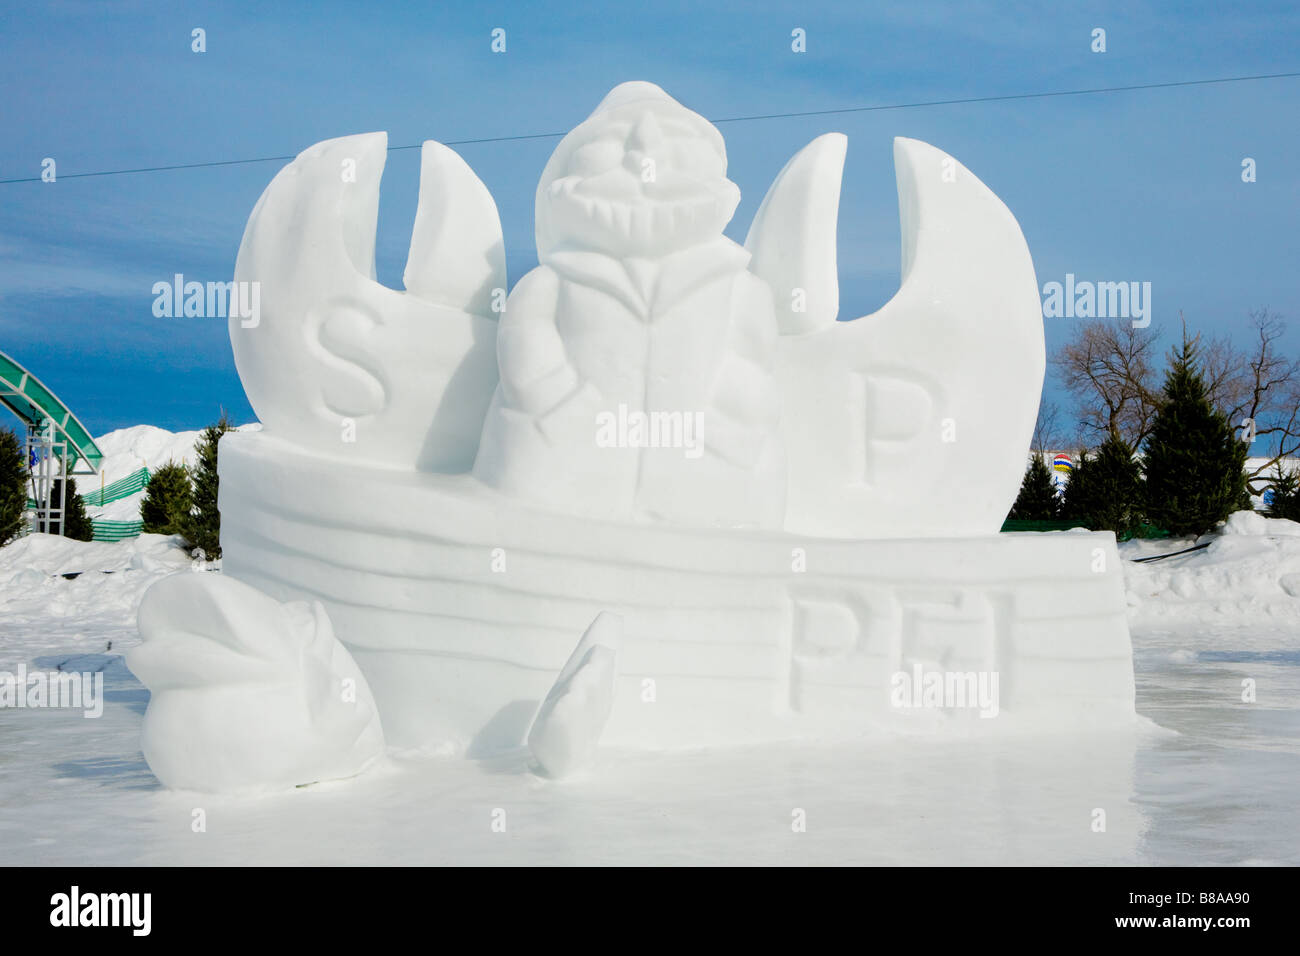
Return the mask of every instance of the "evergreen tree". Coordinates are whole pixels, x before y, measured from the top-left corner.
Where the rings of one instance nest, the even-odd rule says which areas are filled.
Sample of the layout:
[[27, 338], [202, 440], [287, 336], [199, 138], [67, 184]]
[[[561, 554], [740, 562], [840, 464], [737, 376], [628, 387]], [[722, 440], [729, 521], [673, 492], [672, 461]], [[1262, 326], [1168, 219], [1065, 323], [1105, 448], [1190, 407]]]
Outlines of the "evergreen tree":
[[0, 546], [15, 538], [23, 528], [27, 497], [27, 488], [29, 473], [24, 456], [24, 442], [10, 429], [0, 429]]
[[1283, 472], [1279, 464], [1277, 471], [1271, 482], [1272, 498], [1267, 511], [1269, 517], [1282, 518], [1300, 522], [1300, 473], [1295, 471]]
[[1075, 462], [1061, 496], [1058, 512], [1061, 519], [1075, 522], [1081, 526], [1090, 526], [1089, 483], [1090, 474], [1088, 466], [1090, 459], [1086, 449], [1080, 449], [1075, 456]]
[[[62, 515], [63, 535], [74, 540], [87, 541], [93, 540], [93, 525], [86, 512], [83, 497], [78, 493], [75, 478], [68, 477], [62, 491], [60, 486], [64, 484], [63, 479], [55, 478], [51, 486], [50, 499], [51, 507], [57, 507], [62, 493]], [[56, 535], [60, 533], [60, 519], [56, 517], [43, 524], [41, 530]]]
[[1112, 434], [1091, 457], [1082, 453], [1067, 485], [1062, 504], [1062, 517], [1075, 521], [1093, 530], [1111, 530], [1121, 537], [1130, 536], [1142, 521], [1144, 491], [1139, 464], [1134, 459], [1132, 449], [1118, 435]]
[[1248, 482], [1243, 480], [1243, 487], [1239, 498], [1232, 511], [1254, 511], [1254, 504]]
[[1019, 493], [1008, 516], [1012, 520], [1050, 520], [1056, 518], [1058, 511], [1058, 503], [1055, 486], [1052, 480], [1052, 473], [1039, 453], [1035, 452], [1031, 456], [1023, 478]]
[[1187, 340], [1185, 332], [1182, 345], [1174, 350], [1159, 405], [1146, 444], [1144, 466], [1146, 479], [1147, 515], [1150, 522], [1176, 536], [1203, 534], [1240, 507], [1245, 491], [1246, 446], [1238, 438], [1225, 415], [1212, 407], [1207, 399], [1204, 381], [1197, 364], [1196, 339]]
[[220, 515], [218, 507], [218, 447], [221, 437], [233, 428], [224, 411], [218, 423], [205, 428], [195, 445], [197, 460], [190, 472], [192, 483], [192, 509], [182, 522], [182, 532], [190, 548], [201, 550], [208, 560], [220, 558]]
[[78, 492], [75, 478], [68, 477], [64, 510], [66, 525], [64, 535], [75, 540], [86, 541], [93, 541], [94, 533], [93, 525], [87, 514], [83, 498]]
[[193, 505], [193, 498], [189, 473], [184, 464], [170, 461], [154, 471], [146, 488], [145, 496], [140, 505], [140, 514], [143, 525], [142, 532], [161, 534], [182, 534]]

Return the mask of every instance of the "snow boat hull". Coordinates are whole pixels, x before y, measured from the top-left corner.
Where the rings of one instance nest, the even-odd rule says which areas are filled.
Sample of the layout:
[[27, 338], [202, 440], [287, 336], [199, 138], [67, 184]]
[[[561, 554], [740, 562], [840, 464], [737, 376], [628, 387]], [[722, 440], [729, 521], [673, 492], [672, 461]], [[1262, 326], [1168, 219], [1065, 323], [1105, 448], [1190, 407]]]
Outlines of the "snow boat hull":
[[[601, 610], [617, 611], [626, 621], [613, 709], [602, 743], [646, 747], [714, 746], [787, 738], [833, 738], [877, 732], [939, 734], [1126, 727], [1134, 724], [1134, 681], [1120, 560], [1111, 533], [1008, 534], [948, 539], [837, 540], [770, 532], [694, 529], [603, 522], [531, 510], [478, 484], [471, 476], [404, 472], [322, 459], [262, 431], [222, 438], [220, 499], [224, 572], [280, 599], [319, 599], [371, 685], [389, 745], [480, 754], [521, 745], [540, 703], [584, 631]], [[966, 699], [928, 699], [921, 687], [936, 673]], [[977, 681], [995, 697], [973, 700]]]

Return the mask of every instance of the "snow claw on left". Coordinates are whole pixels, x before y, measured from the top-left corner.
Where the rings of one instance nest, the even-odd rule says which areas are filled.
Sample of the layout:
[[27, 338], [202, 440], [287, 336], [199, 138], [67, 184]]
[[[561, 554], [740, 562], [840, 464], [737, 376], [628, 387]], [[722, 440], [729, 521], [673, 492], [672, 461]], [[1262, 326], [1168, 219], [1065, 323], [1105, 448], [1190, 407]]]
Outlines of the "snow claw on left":
[[168, 788], [213, 792], [256, 792], [291, 789], [299, 785], [357, 775], [382, 753], [385, 740], [370, 689], [350, 654], [335, 637], [329, 618], [319, 602], [280, 603], [252, 587], [224, 575], [182, 572], [163, 579], [146, 592], [138, 617], [143, 643], [127, 653], [128, 666], [152, 692], [142, 729], [142, 752], [154, 774]]

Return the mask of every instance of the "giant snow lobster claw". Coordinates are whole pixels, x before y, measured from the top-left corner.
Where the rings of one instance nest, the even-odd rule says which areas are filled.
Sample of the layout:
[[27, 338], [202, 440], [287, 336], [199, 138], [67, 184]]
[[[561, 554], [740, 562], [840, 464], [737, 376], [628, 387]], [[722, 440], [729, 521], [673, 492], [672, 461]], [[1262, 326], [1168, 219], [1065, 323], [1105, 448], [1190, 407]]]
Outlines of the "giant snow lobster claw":
[[1025, 240], [1012, 213], [987, 186], [948, 154], [916, 139], [895, 138], [894, 153], [901, 219], [902, 279], [898, 293], [874, 315], [837, 323], [836, 217], [846, 142], [841, 134], [826, 134], [808, 145], [780, 172], [756, 216], [745, 246], [755, 255], [750, 267], [772, 286], [782, 331], [778, 352], [789, 477], [785, 530], [847, 538], [996, 533], [1015, 498], [1034, 424], [1045, 370], [1045, 347], [1035, 271]]
[[237, 366], [251, 404], [265, 427], [319, 453], [384, 465], [434, 471], [464, 471], [472, 463], [483, 418], [496, 382], [494, 297], [503, 297], [506, 284], [504, 248], [496, 206], [485, 186], [455, 152], [431, 140], [422, 147], [420, 197], [404, 279], [405, 294], [375, 282], [374, 251], [380, 180], [387, 154], [387, 134], [379, 132], [324, 141], [307, 149], [277, 175], [264, 192], [249, 219], [237, 259], [235, 280], [260, 283], [261, 314], [250, 319], [231, 316], [230, 333]]

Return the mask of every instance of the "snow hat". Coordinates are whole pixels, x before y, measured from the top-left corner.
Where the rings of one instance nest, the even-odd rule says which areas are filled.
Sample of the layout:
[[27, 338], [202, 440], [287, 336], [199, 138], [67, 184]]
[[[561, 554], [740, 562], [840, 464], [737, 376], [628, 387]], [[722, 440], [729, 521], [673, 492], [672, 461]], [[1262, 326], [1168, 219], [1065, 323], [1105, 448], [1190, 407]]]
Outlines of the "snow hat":
[[656, 84], [646, 81], [626, 81], [613, 88], [600, 102], [588, 117], [565, 136], [557, 146], [544, 168], [535, 196], [535, 228], [537, 248], [540, 254], [550, 248], [554, 240], [550, 234], [547, 195], [551, 183], [562, 175], [574, 151], [597, 135], [598, 129], [621, 112], [649, 108], [672, 113], [676, 119], [685, 121], [693, 131], [707, 140], [726, 166], [725, 142], [719, 130], [704, 117], [686, 108]]
[[[705, 118], [683, 106], [656, 84], [646, 81], [628, 81], [618, 85], [607, 94], [583, 123], [567, 136], [566, 140], [588, 124], [631, 106], [659, 106], [670, 109], [686, 119], [695, 131], [706, 138], [724, 160], [726, 155], [724, 139], [718, 129]], [[556, 154], [562, 149], [557, 147]]]

